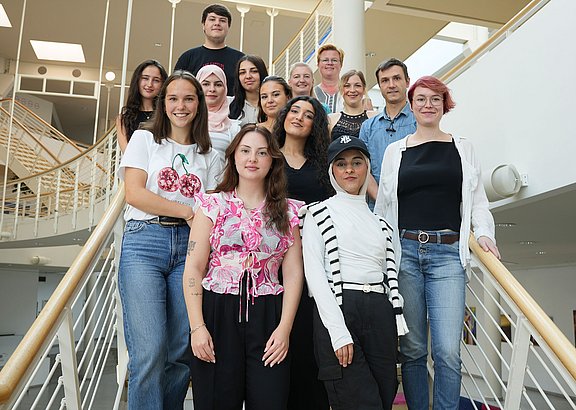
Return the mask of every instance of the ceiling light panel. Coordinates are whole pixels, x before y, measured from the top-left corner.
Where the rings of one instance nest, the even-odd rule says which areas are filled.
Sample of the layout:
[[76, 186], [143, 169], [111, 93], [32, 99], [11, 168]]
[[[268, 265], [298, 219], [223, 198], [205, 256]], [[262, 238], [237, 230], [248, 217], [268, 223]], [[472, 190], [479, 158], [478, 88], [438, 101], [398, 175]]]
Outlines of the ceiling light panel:
[[0, 27], [6, 27], [11, 28], [12, 26], [7, 14], [2, 4], [0, 4]]
[[30, 40], [30, 42], [38, 59], [43, 60], [48, 60], [70, 62], [85, 63], [85, 59], [83, 49], [80, 44], [53, 42], [34, 40]]

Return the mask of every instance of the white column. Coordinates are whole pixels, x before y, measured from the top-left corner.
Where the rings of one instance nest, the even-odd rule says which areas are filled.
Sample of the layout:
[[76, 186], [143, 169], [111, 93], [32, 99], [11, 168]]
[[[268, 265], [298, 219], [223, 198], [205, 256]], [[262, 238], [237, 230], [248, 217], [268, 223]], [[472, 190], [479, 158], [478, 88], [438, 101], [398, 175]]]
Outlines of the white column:
[[239, 51], [243, 51], [244, 36], [244, 32], [245, 16], [250, 10], [250, 6], [238, 4], [237, 3], [236, 7], [238, 11], [239, 11], [241, 15], [240, 36], [240, 40]]
[[269, 17], [270, 15], [270, 24], [269, 47], [269, 51], [268, 68], [271, 68], [272, 66], [273, 61], [274, 57], [273, 53], [274, 35], [274, 19], [278, 14], [279, 13], [277, 9], [273, 8], [272, 9], [268, 8], [266, 11], [268, 15]]
[[345, 55], [342, 74], [350, 69], [355, 69], [362, 70], [365, 74], [365, 21], [364, 0], [333, 0], [333, 28], [332, 26], [333, 38], [332, 43], [343, 50]]
[[169, 73], [173, 72], [172, 71], [173, 48], [174, 40], [175, 18], [176, 7], [178, 3], [182, 0], [169, 0], [169, 1], [172, 5], [171, 25], [170, 38], [169, 62], [168, 66], [169, 70]]

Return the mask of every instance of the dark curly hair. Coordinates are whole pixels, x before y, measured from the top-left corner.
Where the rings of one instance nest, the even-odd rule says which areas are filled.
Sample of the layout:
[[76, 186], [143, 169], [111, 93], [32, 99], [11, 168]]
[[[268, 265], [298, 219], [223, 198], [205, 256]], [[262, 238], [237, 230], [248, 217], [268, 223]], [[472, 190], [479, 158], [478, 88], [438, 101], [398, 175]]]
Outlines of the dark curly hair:
[[227, 148], [225, 153], [226, 165], [223, 172], [222, 180], [215, 189], [215, 192], [231, 192], [237, 188], [239, 181], [239, 176], [235, 161], [235, 153], [243, 138], [248, 132], [256, 132], [264, 137], [268, 146], [268, 153], [272, 159], [271, 167], [264, 181], [265, 185], [266, 200], [264, 209], [264, 213], [267, 218], [266, 225], [269, 228], [275, 228], [283, 234], [289, 233], [289, 222], [287, 213], [288, 209], [286, 198], [287, 185], [284, 167], [284, 159], [276, 140], [266, 128], [255, 124], [245, 124]]
[[142, 128], [151, 132], [156, 143], [161, 144], [162, 140], [168, 138], [171, 132], [171, 124], [166, 112], [166, 104], [165, 100], [168, 86], [174, 81], [181, 79], [188, 81], [194, 86], [198, 99], [198, 106], [196, 116], [194, 117], [190, 131], [190, 143], [197, 143], [199, 154], [206, 154], [211, 148], [211, 142], [208, 130], [208, 112], [204, 94], [201, 86], [197, 79], [189, 72], [185, 70], [175, 70], [164, 83], [158, 96], [158, 101], [152, 118], [144, 124]]
[[259, 73], [260, 79], [259, 78], [260, 83], [269, 75], [265, 64], [261, 57], [254, 55], [246, 55], [239, 59], [236, 66], [234, 82], [234, 99], [230, 105], [230, 110], [229, 119], [241, 119], [244, 115], [243, 109], [246, 97], [246, 92], [241, 83], [239, 77], [239, 73], [241, 62], [248, 61], [255, 65]]
[[305, 101], [311, 104], [314, 109], [314, 118], [312, 128], [310, 134], [307, 138], [304, 148], [304, 156], [319, 172], [319, 181], [329, 193], [333, 193], [334, 191], [329, 179], [328, 172], [327, 150], [329, 143], [328, 118], [325, 110], [321, 103], [314, 97], [306, 96], [299, 96], [291, 99], [278, 115], [274, 127], [273, 133], [277, 139], [280, 147], [284, 146], [287, 137], [284, 125], [287, 115], [290, 111], [294, 103], [301, 101]]
[[[139, 85], [142, 74], [145, 69], [150, 66], [154, 66], [159, 69], [162, 81], [165, 82], [168, 76], [166, 71], [162, 65], [158, 61], [151, 59], [144, 61], [136, 67], [131, 78], [126, 105], [122, 108], [121, 119], [121, 123], [126, 133], [127, 140], [129, 141], [133, 133], [138, 127], [137, 119], [142, 103], [142, 98]], [[158, 99], [157, 95], [154, 100], [154, 107]]]

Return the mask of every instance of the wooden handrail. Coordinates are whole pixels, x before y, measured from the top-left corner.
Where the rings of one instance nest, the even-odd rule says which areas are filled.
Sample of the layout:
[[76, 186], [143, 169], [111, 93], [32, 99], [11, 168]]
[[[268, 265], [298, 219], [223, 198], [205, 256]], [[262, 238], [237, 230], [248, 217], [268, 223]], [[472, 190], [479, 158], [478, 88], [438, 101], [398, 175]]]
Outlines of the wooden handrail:
[[502, 263], [491, 252], [485, 252], [477, 242], [475, 238], [471, 235], [469, 242], [470, 249], [487, 268], [498, 282], [519, 308], [523, 314], [530, 322], [571, 375], [576, 379], [576, 349], [549, 317], [539, 305]]
[[[61, 138], [67, 142], [75, 148], [80, 152], [84, 150], [78, 146], [75, 142], [71, 140], [62, 133], [32, 111], [19, 102], [20, 101], [15, 100], [15, 103], [25, 110], [39, 121], [50, 128]], [[3, 102], [13, 100], [10, 98], [5, 98], [0, 100], [0, 104]]]
[[443, 82], [445, 82], [454, 75], [471, 62], [478, 58], [482, 53], [496, 42], [519, 21], [528, 14], [542, 2], [542, 0], [532, 0], [505, 24], [485, 42], [481, 45], [469, 55], [457, 64], [440, 78]]
[[[300, 29], [290, 42], [289, 42], [287, 46], [286, 45], [274, 60], [273, 59], [272, 65], [276, 64], [277, 60], [282, 57], [286, 50], [292, 46], [296, 41], [299, 41], [299, 34], [313, 17], [315, 13], [318, 9], [324, 0], [320, 0], [317, 4], [312, 11], [309, 16], [302, 25]], [[271, 67], [268, 67], [269, 70], [271, 70]]]
[[[39, 177], [62, 168], [68, 167], [69, 165], [81, 157], [85, 155], [91, 162], [92, 160], [88, 154], [97, 148], [99, 148], [104, 139], [108, 137], [110, 133], [114, 131], [116, 125], [112, 125], [104, 135], [92, 146], [88, 149], [83, 151], [61, 164], [52, 168], [26, 177], [8, 181], [6, 183], [11, 185], [26, 181], [35, 178]], [[96, 164], [100, 170], [104, 172], [106, 171], [100, 164]], [[0, 187], [4, 186], [0, 183]]]
[[120, 184], [116, 193], [100, 221], [45, 306], [40, 313], [6, 364], [0, 372], [0, 404], [6, 403], [10, 398], [30, 365], [39, 352], [48, 335], [65, 308], [88, 267], [92, 262], [120, 215], [124, 206], [124, 185]]

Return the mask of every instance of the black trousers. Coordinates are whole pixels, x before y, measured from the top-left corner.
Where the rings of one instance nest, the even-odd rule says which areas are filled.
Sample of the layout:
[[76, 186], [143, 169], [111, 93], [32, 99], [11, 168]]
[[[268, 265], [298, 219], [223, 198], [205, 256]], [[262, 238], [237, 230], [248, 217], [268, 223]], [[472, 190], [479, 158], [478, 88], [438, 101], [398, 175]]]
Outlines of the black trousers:
[[344, 290], [342, 309], [347, 327], [351, 334], [354, 342], [352, 363], [345, 368], [339, 365], [329, 335], [320, 318], [317, 308], [314, 309], [314, 340], [319, 370], [319, 379], [323, 380], [332, 410], [388, 410], [392, 408], [398, 385], [396, 372], [397, 352], [397, 330], [392, 306], [385, 294], [348, 290]]
[[305, 283], [292, 330], [290, 341], [291, 363], [291, 368], [290, 389], [288, 403], [288, 410], [329, 410], [328, 396], [323, 384], [318, 378], [318, 368], [314, 354], [313, 331], [313, 311], [315, 307], [314, 299], [308, 296], [308, 289]]
[[[282, 295], [259, 296], [246, 304], [245, 295], [241, 298], [236, 295], [219, 294], [204, 290], [203, 303], [204, 320], [213, 340], [216, 360], [215, 364], [204, 362], [194, 357], [192, 364], [192, 380], [194, 410], [241, 410], [245, 400], [247, 410], [285, 410], [287, 405], [290, 371], [288, 359], [272, 367], [264, 366], [262, 358], [267, 340], [280, 322], [282, 306]], [[246, 309], [249, 315], [246, 321]]]

